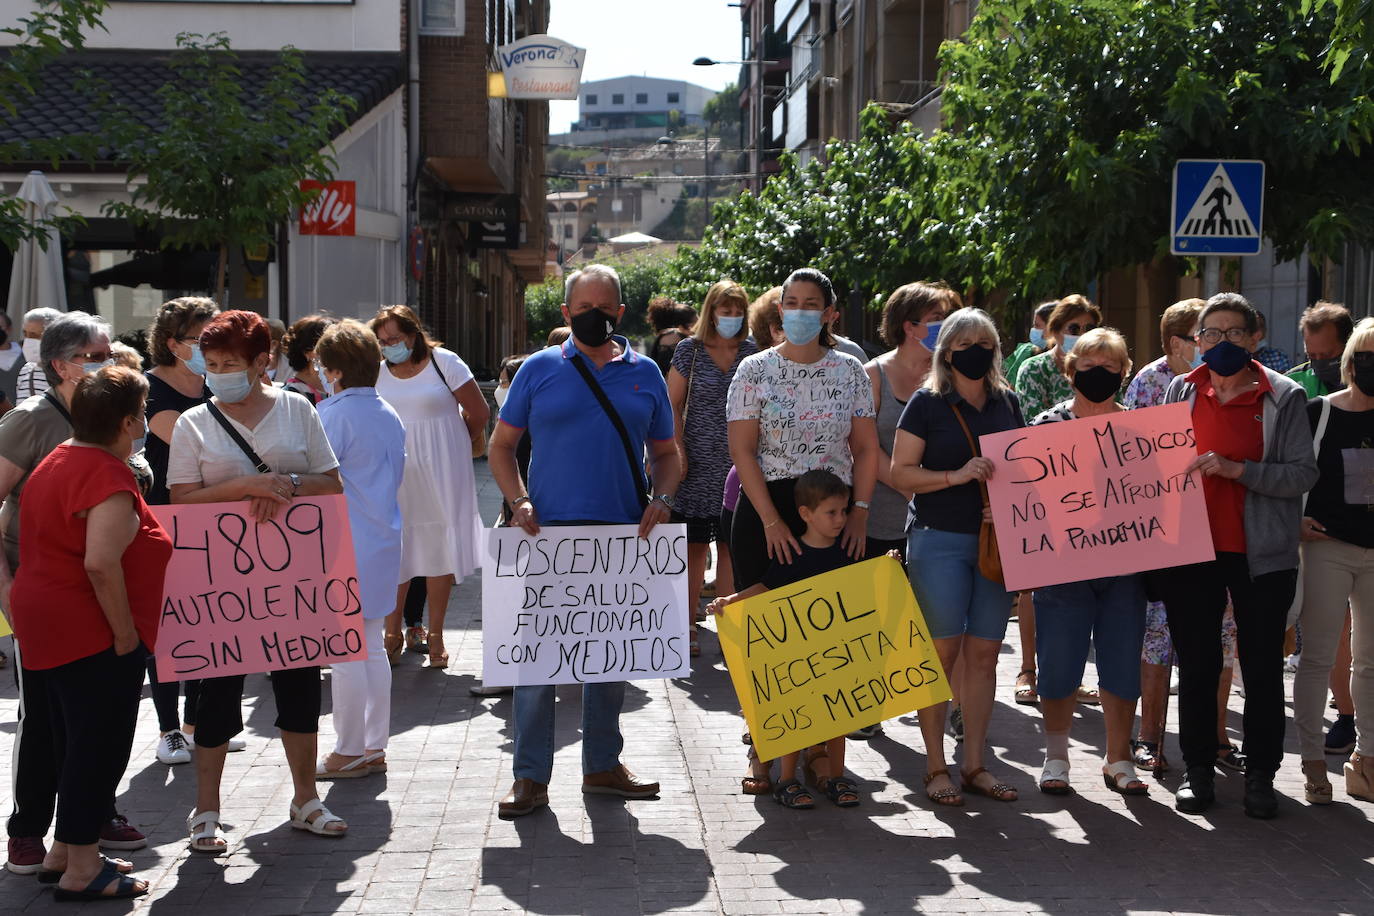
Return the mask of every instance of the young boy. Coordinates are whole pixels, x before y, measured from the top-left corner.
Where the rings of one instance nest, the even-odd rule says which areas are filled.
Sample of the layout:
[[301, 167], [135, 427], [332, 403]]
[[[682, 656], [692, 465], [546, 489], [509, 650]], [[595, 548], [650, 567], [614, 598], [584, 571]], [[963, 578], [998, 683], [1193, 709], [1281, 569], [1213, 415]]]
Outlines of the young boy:
[[[772, 561], [761, 582], [733, 595], [715, 598], [707, 608], [714, 614], [721, 615], [726, 605], [814, 576], [835, 570], [853, 562], [838, 540], [846, 522], [850, 492], [848, 486], [829, 470], [812, 470], [802, 475], [795, 484], [794, 495], [799, 514], [806, 526], [799, 554], [786, 564]], [[854, 807], [860, 802], [857, 785], [844, 778], [845, 735], [841, 735], [809, 749], [805, 766], [812, 785], [821, 790], [839, 807]], [[806, 809], [814, 807], [813, 795], [794, 777], [801, 752], [794, 752], [781, 757], [781, 780], [773, 790], [774, 799], [784, 807]]]

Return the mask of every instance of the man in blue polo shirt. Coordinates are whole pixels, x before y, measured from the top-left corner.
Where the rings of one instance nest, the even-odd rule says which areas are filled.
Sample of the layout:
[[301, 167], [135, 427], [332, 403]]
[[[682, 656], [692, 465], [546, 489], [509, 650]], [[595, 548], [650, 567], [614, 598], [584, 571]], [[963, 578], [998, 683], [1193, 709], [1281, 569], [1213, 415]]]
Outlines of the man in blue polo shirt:
[[[607, 266], [591, 265], [568, 276], [562, 310], [573, 336], [560, 347], [549, 347], [529, 357], [513, 379], [489, 448], [489, 467], [512, 513], [511, 524], [537, 535], [542, 525], [638, 524], [641, 537], [668, 520], [681, 475], [673, 415], [663, 376], [653, 362], [637, 355], [626, 338], [612, 335], [624, 311], [618, 274]], [[623, 741], [618, 722], [625, 695], [625, 682], [585, 684], [583, 688], [583, 792], [635, 798], [656, 797], [660, 785], [638, 779], [619, 761]], [[513, 790], [497, 805], [500, 818], [520, 817], [546, 804], [553, 763], [554, 687], [525, 685], [514, 690], [515, 749]], [[515, 450], [526, 428], [532, 437], [528, 494], [520, 480]], [[584, 368], [604, 394], [628, 435], [629, 446], [583, 374]], [[644, 506], [643, 455], [650, 457], [654, 497]]]

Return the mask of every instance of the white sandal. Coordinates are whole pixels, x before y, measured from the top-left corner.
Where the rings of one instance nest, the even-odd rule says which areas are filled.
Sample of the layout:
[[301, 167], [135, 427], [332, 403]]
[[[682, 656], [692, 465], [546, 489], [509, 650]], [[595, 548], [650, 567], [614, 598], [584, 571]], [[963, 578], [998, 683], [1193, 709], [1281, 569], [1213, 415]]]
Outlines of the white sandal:
[[317, 781], [356, 778], [366, 777], [372, 773], [370, 756], [365, 755], [351, 761], [338, 769], [327, 769], [327, 756], [318, 762], [315, 777]]
[[[344, 819], [335, 815], [326, 808], [319, 798], [314, 798], [298, 808], [293, 803], [290, 807], [291, 820], [290, 824], [291, 828], [307, 831], [321, 836], [342, 837], [347, 833], [347, 826], [342, 830], [327, 830], [329, 825], [335, 823], [345, 823]], [[320, 815], [312, 821], [308, 819], [318, 811]]]
[[217, 835], [222, 826], [219, 822], [219, 811], [193, 812], [187, 817], [187, 829], [191, 831], [188, 843], [190, 851], [211, 855], [223, 854], [229, 846]]
[[[1073, 791], [1069, 783], [1070, 765], [1068, 760], [1056, 758], [1046, 758], [1038, 784], [1040, 792], [1051, 795], [1068, 795]], [[1062, 783], [1062, 785], [1046, 785], [1049, 783]]]
[[1148, 785], [1138, 778], [1133, 761], [1125, 760], [1104, 765], [1102, 772], [1106, 788], [1124, 796], [1141, 796], [1148, 795], [1149, 791]]
[[370, 774], [378, 774], [387, 772], [387, 768], [386, 753], [384, 749], [370, 754], [365, 755], [361, 762], [367, 762]]

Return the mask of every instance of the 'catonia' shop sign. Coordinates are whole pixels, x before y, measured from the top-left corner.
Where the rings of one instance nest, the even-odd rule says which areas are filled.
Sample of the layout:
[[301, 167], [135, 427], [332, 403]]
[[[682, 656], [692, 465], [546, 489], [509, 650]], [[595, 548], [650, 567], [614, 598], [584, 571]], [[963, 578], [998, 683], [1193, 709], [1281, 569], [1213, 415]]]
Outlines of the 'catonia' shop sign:
[[501, 80], [493, 81], [490, 94], [515, 99], [577, 99], [586, 50], [547, 35], [530, 35], [498, 49], [498, 57], [504, 79], [504, 87], [500, 86]]

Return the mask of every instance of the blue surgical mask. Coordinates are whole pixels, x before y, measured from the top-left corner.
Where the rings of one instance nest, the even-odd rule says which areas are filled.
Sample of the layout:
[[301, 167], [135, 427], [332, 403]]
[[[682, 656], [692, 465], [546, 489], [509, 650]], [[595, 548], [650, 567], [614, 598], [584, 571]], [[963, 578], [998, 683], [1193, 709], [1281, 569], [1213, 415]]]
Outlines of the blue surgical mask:
[[327, 396], [331, 396], [335, 394], [334, 384], [326, 377], [323, 368], [316, 366], [316, 373], [321, 385], [321, 387]]
[[1045, 336], [1043, 329], [1033, 327], [1030, 331], [1029, 336], [1029, 340], [1036, 349], [1043, 349], [1046, 344]]
[[183, 361], [189, 371], [202, 376], [206, 375], [206, 364], [202, 353], [199, 344], [191, 344], [191, 358]]
[[794, 345], [806, 345], [815, 340], [821, 331], [822, 323], [822, 310], [794, 309], [783, 309], [781, 313], [783, 330], [788, 342]]
[[212, 394], [222, 402], [232, 404], [241, 402], [247, 398], [252, 391], [253, 383], [245, 369], [240, 371], [220, 373], [207, 372], [205, 377], [206, 383]]
[[715, 321], [717, 333], [723, 338], [732, 339], [738, 334], [742, 327], [744, 319], [743, 316], [716, 316]]
[[83, 363], [79, 364], [83, 370], [88, 374], [95, 373], [102, 369], [116, 365], [114, 359], [108, 359], [104, 361], [96, 363]]
[[1190, 369], [1196, 369], [1202, 365], [1203, 360], [1200, 348], [1195, 347], [1190, 363]]
[[393, 364], [399, 364], [408, 360], [412, 354], [412, 347], [408, 346], [404, 341], [399, 341], [395, 343], [381, 348], [382, 354], [387, 362]]
[[1080, 338], [1081, 335], [1073, 335], [1065, 334], [1060, 337], [1059, 345], [1062, 353], [1067, 354], [1072, 351], [1073, 347]]
[[132, 440], [131, 455], [136, 455], [144, 450], [145, 446], [148, 429], [147, 423], [145, 418], [143, 425], [143, 430], [140, 436]]
[[935, 348], [941, 326], [943, 322], [941, 321], [926, 322], [927, 333], [921, 342], [927, 349], [933, 351]]

